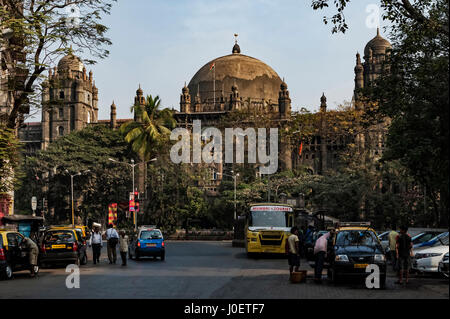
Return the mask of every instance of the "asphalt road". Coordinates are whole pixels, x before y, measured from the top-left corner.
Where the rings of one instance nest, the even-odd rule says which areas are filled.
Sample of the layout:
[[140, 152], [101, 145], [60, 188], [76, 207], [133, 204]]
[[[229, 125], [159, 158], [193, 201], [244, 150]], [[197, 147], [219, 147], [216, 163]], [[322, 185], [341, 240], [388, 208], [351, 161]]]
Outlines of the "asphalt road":
[[[66, 284], [67, 273], [64, 266], [47, 269], [42, 269], [38, 278], [32, 280], [26, 272], [15, 274], [15, 279], [8, 281], [0, 281], [0, 298], [45, 298], [72, 299], [120, 298], [193, 299], [224, 299], [265, 299], [352, 298], [386, 298], [390, 299], [397, 298], [449, 298], [449, 282], [436, 277], [412, 278], [411, 283], [405, 287], [394, 284], [395, 278], [393, 273], [388, 277], [386, 290], [369, 290], [361, 283], [348, 283], [335, 286], [324, 281], [322, 285], [314, 284], [310, 278], [305, 284], [289, 284], [287, 260], [278, 258], [248, 259], [242, 248], [231, 248], [231, 242], [166, 242], [166, 258], [164, 262], [150, 258], [137, 261], [128, 261], [128, 267], [122, 267], [119, 260], [116, 265], [108, 265], [105, 248], [102, 253], [101, 265], [93, 265], [90, 252], [88, 265], [81, 266], [80, 289], [67, 289]], [[312, 276], [312, 270], [304, 261], [301, 269], [307, 269]]]

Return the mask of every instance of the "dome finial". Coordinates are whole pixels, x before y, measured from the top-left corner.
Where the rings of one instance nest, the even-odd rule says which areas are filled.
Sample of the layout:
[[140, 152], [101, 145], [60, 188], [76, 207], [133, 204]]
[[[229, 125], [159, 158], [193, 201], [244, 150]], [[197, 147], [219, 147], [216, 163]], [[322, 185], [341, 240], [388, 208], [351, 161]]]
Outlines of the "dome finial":
[[380, 29], [381, 28], [377, 27], [377, 36], [380, 36]]
[[238, 34], [234, 34], [235, 38], [235, 44], [232, 51], [233, 54], [240, 54], [241, 52], [240, 46], [238, 44]]

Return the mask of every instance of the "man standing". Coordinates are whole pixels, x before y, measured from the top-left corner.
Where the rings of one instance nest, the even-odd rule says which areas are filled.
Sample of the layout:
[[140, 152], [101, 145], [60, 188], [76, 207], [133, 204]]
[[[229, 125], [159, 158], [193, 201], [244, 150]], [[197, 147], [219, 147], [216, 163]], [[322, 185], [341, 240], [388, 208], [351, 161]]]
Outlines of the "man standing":
[[93, 263], [95, 264], [100, 263], [100, 259], [101, 251], [103, 245], [102, 236], [99, 230], [99, 226], [95, 226], [92, 234], [90, 239], [89, 246], [92, 247], [93, 253]]
[[319, 239], [317, 239], [314, 249], [315, 261], [315, 280], [314, 278], [315, 283], [321, 283], [322, 281], [322, 272], [324, 267], [324, 263], [327, 256], [328, 242], [328, 240], [333, 238], [335, 232], [336, 231], [332, 230], [326, 234], [322, 235]]
[[21, 247], [28, 252], [31, 276], [35, 278], [36, 274], [35, 269], [38, 264], [38, 261], [39, 249], [35, 242], [30, 239], [31, 238], [25, 237], [21, 244]]
[[293, 271], [295, 266], [295, 272], [299, 271], [300, 264], [299, 247], [298, 228], [294, 226], [291, 230], [291, 234], [288, 238], [287, 242], [288, 248], [287, 246], [288, 257], [288, 261], [290, 268], [290, 275], [292, 276]]
[[395, 224], [393, 224], [391, 229], [392, 229], [390, 233], [388, 234], [389, 246], [389, 253], [392, 263], [394, 272], [396, 269], [397, 268], [396, 247], [397, 242], [396, 240], [399, 234], [398, 234], [396, 230], [397, 228]]
[[109, 224], [106, 233], [107, 246], [108, 258], [110, 262], [110, 264], [115, 264], [117, 259], [116, 248], [119, 238], [117, 231], [113, 228], [113, 224]]
[[403, 275], [405, 276], [406, 284], [410, 283], [409, 282], [409, 273], [411, 265], [411, 257], [413, 253], [413, 245], [410, 237], [408, 233], [407, 235], [408, 227], [406, 226], [400, 226], [400, 235], [397, 236], [396, 245], [396, 256], [398, 261], [399, 267], [399, 280], [395, 283], [399, 284], [403, 284]]

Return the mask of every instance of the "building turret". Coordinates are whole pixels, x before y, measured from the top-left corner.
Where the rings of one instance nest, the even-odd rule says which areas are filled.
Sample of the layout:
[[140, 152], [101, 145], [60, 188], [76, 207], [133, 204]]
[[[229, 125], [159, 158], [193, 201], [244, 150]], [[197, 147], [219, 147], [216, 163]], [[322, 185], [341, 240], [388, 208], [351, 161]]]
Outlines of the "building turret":
[[290, 98], [287, 84], [283, 81], [280, 87], [279, 97], [278, 101], [279, 107], [280, 118], [290, 118], [291, 114], [291, 100]]
[[[136, 90], [136, 95], [134, 105], [137, 106], [141, 106], [145, 105], [145, 101], [143, 89], [142, 91], [141, 87], [139, 83], [139, 87], [137, 91]], [[138, 117], [136, 112], [135, 110], [134, 119], [136, 122], [140, 122], [143, 120], [139, 117]]]
[[321, 98], [320, 112], [325, 113], [327, 110], [327, 99], [325, 95], [324, 96], [324, 92]]
[[114, 100], [111, 106], [110, 123], [110, 128], [114, 130], [116, 129], [117, 125], [117, 118], [116, 120], [117, 115], [116, 110], [116, 106], [114, 102]]
[[189, 92], [189, 88], [186, 86], [186, 82], [183, 88], [180, 101], [180, 111], [183, 113], [190, 113], [191, 111], [191, 96]]
[[238, 87], [236, 84], [232, 86], [232, 92], [230, 96], [230, 109], [233, 110], [240, 110], [241, 108], [241, 100], [238, 88]]

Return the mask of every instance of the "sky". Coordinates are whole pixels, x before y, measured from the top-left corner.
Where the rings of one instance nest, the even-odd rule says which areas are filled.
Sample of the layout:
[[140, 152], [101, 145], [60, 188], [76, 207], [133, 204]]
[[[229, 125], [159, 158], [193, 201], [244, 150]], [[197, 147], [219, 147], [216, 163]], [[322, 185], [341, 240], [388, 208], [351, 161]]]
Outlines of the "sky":
[[[362, 53], [367, 42], [376, 35], [376, 26], [366, 24], [368, 16], [367, 7], [380, 2], [373, 0], [353, 0], [344, 12], [350, 28], [345, 34], [331, 34], [331, 24], [323, 24], [323, 16], [332, 14], [333, 10], [315, 11], [311, 8], [311, 0], [119, 0], [114, 4], [111, 15], [103, 17], [103, 23], [109, 27], [108, 37], [112, 40], [109, 57], [88, 68], [92, 69], [99, 92], [99, 119], [110, 119], [110, 106], [114, 100], [117, 107], [117, 118], [131, 118], [130, 108], [133, 102], [139, 83], [146, 94], [159, 95], [164, 107], [179, 109], [180, 94], [184, 83], [189, 81], [202, 66], [215, 58], [230, 54], [234, 43], [234, 33], [239, 34], [239, 43], [242, 53], [256, 58], [271, 66], [288, 85], [294, 111], [304, 107], [311, 111], [318, 111], [322, 92], [327, 96], [329, 108], [335, 108], [346, 101], [351, 101], [354, 85], [354, 69], [357, 51]], [[30, 121], [41, 119], [39, 114]]]

